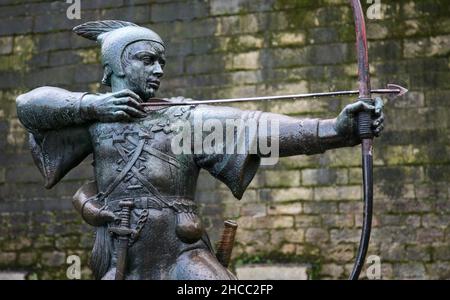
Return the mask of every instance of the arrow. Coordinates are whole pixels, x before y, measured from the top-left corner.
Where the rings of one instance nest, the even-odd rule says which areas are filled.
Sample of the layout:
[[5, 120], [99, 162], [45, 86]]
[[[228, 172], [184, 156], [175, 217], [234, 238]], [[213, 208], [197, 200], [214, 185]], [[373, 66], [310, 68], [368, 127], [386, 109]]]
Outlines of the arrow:
[[[261, 101], [271, 101], [294, 100], [313, 98], [334, 97], [338, 96], [359, 95], [359, 91], [354, 90], [352, 91], [346, 91], [326, 92], [318, 93], [298, 94], [292, 95], [270, 96], [257, 97], [239, 98], [223, 99], [201, 100], [195, 100], [180, 102], [170, 102], [164, 99], [156, 98], [149, 99], [151, 102], [140, 103], [143, 106], [169, 106], [192, 105], [206, 104], [229, 103]], [[408, 90], [400, 85], [392, 84], [388, 84], [385, 89], [377, 89], [371, 90], [371, 94], [386, 94], [398, 97], [402, 96], [408, 92]]]

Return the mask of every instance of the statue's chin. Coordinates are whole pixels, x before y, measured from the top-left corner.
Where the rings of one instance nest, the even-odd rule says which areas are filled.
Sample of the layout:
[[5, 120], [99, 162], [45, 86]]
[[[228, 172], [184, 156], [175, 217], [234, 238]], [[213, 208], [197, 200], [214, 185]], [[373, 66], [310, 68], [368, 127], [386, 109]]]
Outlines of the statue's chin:
[[144, 101], [151, 98], [154, 98], [157, 90], [152, 88], [147, 88], [144, 93], [143, 92], [142, 98]]

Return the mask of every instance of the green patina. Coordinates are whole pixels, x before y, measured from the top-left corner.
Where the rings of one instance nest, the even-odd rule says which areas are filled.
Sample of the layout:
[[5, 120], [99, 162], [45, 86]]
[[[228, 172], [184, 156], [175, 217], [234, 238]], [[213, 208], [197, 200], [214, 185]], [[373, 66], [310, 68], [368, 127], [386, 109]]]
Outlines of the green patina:
[[256, 50], [261, 48], [258, 44], [258, 39], [262, 39], [262, 36], [255, 34], [256, 35], [252, 35], [252, 39], [246, 39], [242, 36], [241, 35], [237, 35], [231, 36], [227, 43], [223, 43], [225, 44], [223, 49], [220, 49], [226, 52], [232, 52], [239, 53], [251, 50]]

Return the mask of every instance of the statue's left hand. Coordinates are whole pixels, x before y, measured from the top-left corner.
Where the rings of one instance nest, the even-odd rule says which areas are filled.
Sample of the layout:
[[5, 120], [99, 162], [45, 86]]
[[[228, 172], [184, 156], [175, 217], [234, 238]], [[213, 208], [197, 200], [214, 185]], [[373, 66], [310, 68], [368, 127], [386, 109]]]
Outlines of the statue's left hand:
[[358, 101], [354, 103], [348, 105], [343, 109], [339, 115], [335, 120], [335, 128], [337, 133], [342, 136], [348, 139], [350, 147], [356, 145], [360, 143], [360, 139], [358, 133], [358, 113], [364, 111], [372, 113], [372, 131], [374, 136], [378, 137], [384, 128], [383, 100], [380, 98], [375, 98], [374, 105], [370, 105], [362, 101]]

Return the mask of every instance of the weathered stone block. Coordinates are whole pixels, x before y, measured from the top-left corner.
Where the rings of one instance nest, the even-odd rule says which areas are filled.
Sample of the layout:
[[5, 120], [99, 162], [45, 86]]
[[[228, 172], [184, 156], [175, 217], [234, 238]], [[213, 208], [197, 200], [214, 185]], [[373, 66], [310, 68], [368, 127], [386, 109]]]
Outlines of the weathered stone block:
[[259, 25], [258, 18], [256, 14], [244, 14], [246, 15], [224, 17], [216, 19], [218, 22], [215, 30], [217, 35], [231, 35], [237, 33], [256, 33], [259, 29]]
[[179, 2], [155, 4], [151, 5], [151, 14], [150, 19], [154, 22], [163, 22], [181, 20], [190, 20], [207, 16], [208, 12], [207, 4], [202, 1], [193, 1], [189, 2]]
[[307, 63], [321, 65], [326, 65], [341, 64], [349, 61], [349, 46], [346, 44], [331, 44], [329, 45], [320, 45], [310, 46], [306, 48], [307, 53], [306, 56]]
[[303, 212], [306, 214], [320, 214], [318, 215], [325, 214], [333, 214], [338, 213], [338, 203], [336, 202], [324, 202], [320, 201], [322, 202], [307, 202], [303, 204]]
[[272, 45], [275, 46], [295, 46], [304, 45], [305, 43], [306, 37], [305, 33], [301, 32], [280, 32], [282, 33], [277, 33], [273, 35], [272, 41]]
[[1, 37], [0, 40], [0, 55], [4, 55], [11, 54], [13, 49], [13, 38], [11, 37]]
[[225, 60], [226, 64], [225, 65], [225, 69], [230, 70], [252, 70], [260, 68], [260, 54], [257, 50], [252, 52], [242, 53], [234, 55]]
[[[276, 103], [271, 107], [271, 111], [281, 114], [292, 115], [302, 115], [316, 113], [321, 113], [325, 112], [328, 108], [326, 104], [327, 103], [319, 102], [312, 103], [306, 100], [295, 100], [295, 101], [283, 103]], [[301, 81], [291, 84], [282, 84], [277, 86], [277, 92], [274, 94], [295, 94], [304, 92], [308, 92], [307, 86], [308, 86], [306, 81]]]
[[301, 175], [302, 173], [302, 185], [321, 185], [342, 184], [346, 184], [348, 181], [348, 175], [346, 169], [303, 169]]
[[328, 241], [330, 237], [329, 236], [328, 232], [324, 229], [320, 228], [308, 228], [306, 231], [305, 237], [305, 241], [311, 243], [322, 243]]
[[236, 235], [236, 242], [240, 244], [244, 244], [244, 245], [256, 243], [268, 243], [269, 241], [269, 230], [248, 230], [238, 229]]
[[314, 200], [358, 200], [362, 198], [362, 190], [360, 186], [338, 186], [334, 187], [318, 187], [314, 188]]
[[240, 210], [240, 215], [243, 216], [250, 216], [257, 217], [264, 216], [267, 214], [266, 210], [266, 206], [265, 204], [255, 203], [250, 203], [252, 204], [247, 204], [242, 206]]
[[354, 220], [353, 215], [349, 214], [322, 214], [323, 225], [328, 227], [329, 228], [338, 228], [349, 227], [353, 227], [355, 223]]
[[387, 37], [388, 37], [390, 31], [391, 31], [389, 27], [384, 24], [378, 23], [368, 23], [367, 28], [367, 35], [369, 39], [384, 39]]
[[402, 244], [396, 242], [392, 243], [386, 243], [382, 242], [380, 249], [380, 255], [383, 261], [385, 260], [390, 261], [399, 261], [403, 260], [405, 252], [405, 246]]
[[210, 4], [210, 11], [211, 15], [222, 15], [235, 14], [239, 12], [241, 8], [240, 6], [241, 0], [232, 0], [226, 1], [216, 0], [212, 0]]
[[284, 254], [291, 255], [295, 253], [296, 251], [296, 245], [294, 244], [283, 244], [281, 247], [280, 252]]
[[32, 29], [33, 19], [32, 17], [26, 17], [24, 18], [11, 18], [13, 19], [8, 18], [2, 19], [0, 22], [0, 36], [31, 33]]
[[429, 264], [426, 264], [426, 268], [427, 274], [428, 279], [433, 280], [445, 279], [450, 277], [450, 263], [441, 261], [438, 262]]
[[[271, 233], [270, 238], [270, 242], [274, 245], [278, 245], [285, 242], [294, 243], [300, 243], [304, 242], [305, 235], [305, 231], [302, 229], [283, 229], [279, 230], [272, 230]], [[295, 253], [295, 248], [294, 251]]]
[[22, 252], [24, 253], [20, 253], [18, 259], [18, 264], [21, 266], [28, 267], [32, 266], [36, 263], [37, 259], [37, 253], [33, 252]]
[[406, 250], [404, 254], [404, 259], [408, 261], [416, 261], [427, 262], [431, 261], [431, 248], [427, 245], [406, 245]]
[[298, 171], [280, 171], [276, 170], [278, 171], [268, 171], [262, 172], [264, 177], [264, 186], [271, 187], [292, 187], [299, 186], [300, 182], [300, 172]]
[[300, 203], [293, 203], [291, 204], [270, 205], [268, 208], [268, 214], [271, 215], [297, 215], [303, 212], [302, 204]]
[[325, 248], [325, 250], [323, 254], [327, 259], [328, 260], [338, 262], [350, 262], [354, 259], [355, 255], [355, 245], [353, 244], [339, 244], [337, 245], [333, 245]]
[[293, 227], [294, 223], [293, 217], [289, 216], [268, 216], [266, 217], [259, 217], [255, 218], [251, 217], [243, 217], [239, 219], [239, 224], [241, 224], [241, 227], [246, 228], [268, 229], [269, 228], [273, 229], [282, 228], [288, 228]]
[[411, 279], [420, 280], [427, 279], [427, 277], [425, 267], [423, 263], [406, 263], [402, 264], [395, 264], [393, 265], [393, 269], [394, 277], [396, 278]]
[[6, 169], [4, 168], [0, 168], [0, 184], [5, 182], [6, 174], [5, 176], [6, 172]]
[[5, 266], [9, 267], [14, 264], [15, 261], [17, 256], [16, 253], [12, 252], [0, 252], [0, 266]]
[[338, 243], [342, 242], [347, 243], [358, 243], [360, 238], [360, 234], [359, 230], [353, 229], [334, 229], [330, 230], [330, 240], [334, 243]]
[[320, 275], [326, 278], [338, 279], [342, 277], [344, 273], [344, 268], [342, 265], [332, 264], [324, 264], [323, 266], [322, 264], [320, 271]]
[[60, 266], [64, 264], [66, 259], [66, 254], [63, 252], [54, 251], [52, 252], [43, 252], [41, 260], [42, 260], [42, 264], [46, 266], [55, 267]]
[[18, 237], [18, 238], [12, 241], [11, 241], [5, 245], [4, 250], [10, 251], [14, 251], [21, 250], [28, 248], [32, 245], [32, 241], [28, 238], [24, 237]]
[[435, 37], [426, 38], [410, 40], [405, 41], [404, 46], [404, 56], [408, 58], [418, 57], [425, 56], [429, 57], [432, 56], [439, 56], [448, 54], [450, 50], [447, 49], [450, 47], [450, 36], [439, 36]]
[[338, 42], [339, 40], [338, 30], [335, 28], [312, 28], [308, 30], [308, 42], [312, 44], [333, 43]]
[[60, 237], [55, 240], [55, 247], [58, 249], [75, 249], [79, 247], [80, 243], [79, 237], [77, 236], [69, 236], [65, 237]]
[[436, 243], [443, 242], [444, 234], [443, 230], [435, 228], [428, 228], [426, 229], [418, 229], [417, 232], [417, 242], [425, 244], [426, 243]]
[[260, 198], [267, 199], [270, 201], [277, 202], [284, 202], [300, 200], [312, 200], [313, 193], [312, 189], [304, 188], [287, 188], [283, 189], [262, 190], [261, 193], [265, 193]]
[[295, 227], [300, 228], [317, 227], [321, 225], [321, 218], [320, 216], [302, 215], [297, 215], [299, 216], [295, 216]]

